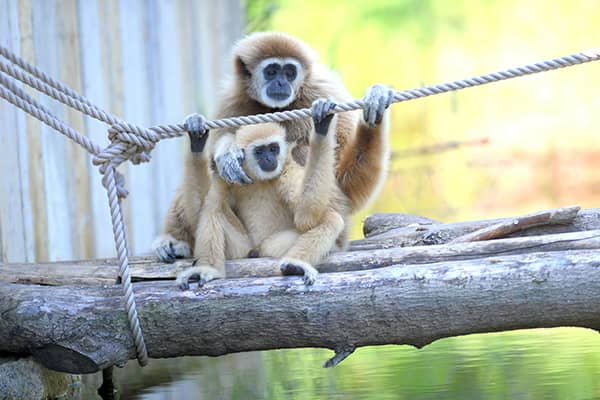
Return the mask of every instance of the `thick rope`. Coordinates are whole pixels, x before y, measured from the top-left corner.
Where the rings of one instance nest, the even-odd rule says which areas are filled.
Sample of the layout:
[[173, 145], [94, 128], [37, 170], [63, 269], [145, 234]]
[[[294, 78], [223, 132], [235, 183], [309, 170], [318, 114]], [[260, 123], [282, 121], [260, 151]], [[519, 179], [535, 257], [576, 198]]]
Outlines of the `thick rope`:
[[104, 175], [105, 185], [107, 189], [108, 200], [110, 205], [114, 239], [120, 263], [120, 275], [125, 293], [126, 307], [128, 319], [133, 335], [139, 364], [143, 366], [148, 363], [148, 355], [138, 317], [132, 283], [128, 265], [128, 253], [127, 236], [123, 218], [121, 202], [116, 190], [117, 184], [113, 167], [109, 167]]
[[[563, 68], [600, 60], [600, 47], [574, 54], [508, 69], [460, 80], [413, 89], [396, 91], [392, 102], [396, 103], [430, 96], [519, 77]], [[224, 128], [236, 128], [246, 125], [257, 124], [269, 122], [280, 122], [311, 117], [312, 113], [310, 108], [305, 108], [278, 112], [210, 120], [206, 120], [206, 126], [211, 129]], [[159, 133], [163, 138], [181, 136], [186, 132], [183, 123], [173, 125], [161, 125], [148, 128], [149, 130]], [[333, 111], [335, 113], [351, 111], [363, 108], [365, 103], [361, 100], [356, 100], [346, 103], [338, 103]]]
[[[128, 265], [128, 246], [120, 199], [128, 194], [124, 187], [124, 177], [115, 170], [122, 163], [128, 160], [137, 163], [148, 161], [152, 150], [157, 142], [163, 139], [181, 136], [186, 132], [183, 124], [161, 125], [146, 129], [126, 122], [96, 106], [72, 89], [48, 76], [42, 71], [18, 57], [7, 49], [0, 45], [0, 55], [19, 68], [0, 60], [0, 97], [23, 110], [78, 143], [94, 156], [93, 161], [103, 175], [103, 184], [107, 191], [111, 214], [115, 244], [120, 264], [120, 275], [122, 279], [129, 325], [134, 337], [138, 361], [143, 366], [148, 362], [148, 356], [136, 309], [135, 300]], [[393, 102], [401, 102], [532, 74], [600, 60], [600, 48], [588, 51], [452, 82], [395, 92]], [[6, 75], [22, 82], [55, 99], [87, 115], [110, 125], [108, 132], [111, 143], [107, 148], [102, 149], [92, 141], [69, 126], [32, 98], [16, 85]], [[294, 119], [309, 118], [312, 114], [310, 108], [255, 115], [235, 117], [206, 121], [206, 126], [211, 129], [222, 128], [235, 128], [245, 125], [269, 122], [280, 122]], [[350, 102], [337, 104], [334, 113], [356, 110], [365, 107], [362, 99]]]
[[[100, 171], [103, 175], [102, 181], [107, 191], [116, 249], [120, 265], [120, 275], [124, 291], [127, 315], [130, 329], [133, 335], [138, 362], [142, 367], [148, 363], [148, 355], [136, 308], [128, 261], [128, 245], [120, 198], [127, 195], [123, 176], [116, 171], [116, 167], [124, 160], [137, 158], [137, 162], [147, 161], [149, 157], [148, 153], [160, 138], [152, 132], [146, 135], [146, 130], [126, 123], [94, 106], [85, 98], [66, 86], [48, 77], [43, 73], [0, 46], [0, 53], [33, 75], [30, 76], [0, 60], [0, 85], [0, 96], [78, 143], [97, 158], [102, 158]], [[105, 122], [124, 126], [138, 134], [140, 138], [127, 132], [121, 135], [117, 134], [120, 143], [112, 144], [104, 153], [98, 145], [63, 122], [7, 78], [5, 73], [50, 96], [86, 114]], [[106, 157], [107, 152], [113, 157]], [[149, 137], [155, 141], [149, 142]], [[137, 151], [142, 146], [142, 152]]]

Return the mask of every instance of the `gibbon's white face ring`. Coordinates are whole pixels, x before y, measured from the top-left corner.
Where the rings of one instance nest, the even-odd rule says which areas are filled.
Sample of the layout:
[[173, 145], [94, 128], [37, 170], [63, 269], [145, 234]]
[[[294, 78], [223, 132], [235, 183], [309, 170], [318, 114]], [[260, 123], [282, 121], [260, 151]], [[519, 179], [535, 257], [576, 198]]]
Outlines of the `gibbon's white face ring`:
[[[249, 147], [245, 149], [244, 168], [246, 172], [251, 178], [264, 181], [276, 178], [282, 173], [287, 155], [288, 146], [286, 141], [279, 138], [268, 137], [253, 142]], [[273, 143], [278, 143], [280, 150], [279, 154], [277, 157], [277, 167], [272, 171], [265, 171], [261, 169], [254, 155], [254, 149], [259, 146], [272, 144]]]
[[[263, 60], [256, 67], [253, 75], [257, 82], [259, 89], [260, 102], [271, 108], [285, 108], [295, 100], [297, 92], [297, 88], [302, 84], [304, 77], [304, 72], [302, 66], [296, 59], [289, 57], [271, 57]], [[284, 99], [276, 99], [268, 95], [267, 91], [271, 82], [267, 80], [263, 71], [272, 64], [277, 64], [281, 68], [287, 65], [291, 65], [295, 67], [296, 75], [292, 80], [287, 81], [290, 91], [288, 97]]]

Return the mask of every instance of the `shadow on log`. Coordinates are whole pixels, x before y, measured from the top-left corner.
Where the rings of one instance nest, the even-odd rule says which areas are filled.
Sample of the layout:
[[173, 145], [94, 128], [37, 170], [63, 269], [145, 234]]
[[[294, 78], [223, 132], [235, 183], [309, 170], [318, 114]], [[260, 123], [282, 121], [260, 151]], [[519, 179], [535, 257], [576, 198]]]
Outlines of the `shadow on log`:
[[[600, 328], [600, 300], [596, 294], [600, 281], [600, 259], [597, 251], [581, 250], [496, 257], [424, 265], [396, 266], [366, 271], [323, 274], [313, 287], [305, 287], [300, 277], [250, 278], [214, 281], [197, 291], [174, 290], [172, 282], [143, 282], [135, 284], [136, 301], [150, 357], [156, 358], [195, 355], [215, 356], [235, 352], [283, 348], [314, 347], [348, 350], [360, 346], [390, 344], [408, 344], [421, 347], [439, 338], [475, 333], [539, 327], [575, 326], [596, 329]], [[41, 286], [0, 283], [0, 352], [33, 353], [42, 364], [56, 370], [74, 373], [87, 373], [124, 362], [136, 356], [123, 307], [121, 289], [115, 286]]]

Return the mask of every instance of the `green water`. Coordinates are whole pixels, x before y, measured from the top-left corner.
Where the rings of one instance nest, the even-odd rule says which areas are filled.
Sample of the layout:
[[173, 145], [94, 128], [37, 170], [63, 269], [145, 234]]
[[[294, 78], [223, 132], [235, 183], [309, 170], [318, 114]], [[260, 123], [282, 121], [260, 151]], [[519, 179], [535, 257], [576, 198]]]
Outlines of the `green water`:
[[285, 350], [235, 354], [217, 358], [200, 357], [163, 360], [152, 360], [148, 367], [140, 369], [134, 361], [116, 372], [121, 385], [121, 398], [145, 400], [174, 399], [594, 399], [600, 398], [600, 337], [595, 331], [573, 328], [557, 328], [474, 335], [440, 340], [420, 350], [407, 346], [388, 346], [361, 348], [334, 369], [324, 369], [320, 366], [332, 353], [326, 350], [314, 349]]

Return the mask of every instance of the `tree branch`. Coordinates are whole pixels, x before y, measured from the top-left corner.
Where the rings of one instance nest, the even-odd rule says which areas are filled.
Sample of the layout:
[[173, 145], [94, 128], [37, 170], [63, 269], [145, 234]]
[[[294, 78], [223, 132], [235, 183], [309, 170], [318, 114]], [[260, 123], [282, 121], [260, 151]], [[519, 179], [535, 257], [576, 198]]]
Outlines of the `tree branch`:
[[[349, 250], [367, 250], [396, 247], [433, 245], [447, 243], [455, 238], [486, 227], [491, 225], [514, 220], [514, 218], [506, 218], [441, 224], [422, 224], [406, 226], [403, 222], [402, 214], [375, 214], [379, 220], [390, 219], [385, 226], [391, 229], [363, 239], [353, 241], [350, 245]], [[586, 209], [578, 213], [572, 223], [540, 226], [531, 228], [518, 232], [518, 236], [529, 236], [573, 232], [600, 229], [600, 209]], [[369, 218], [365, 221], [365, 225], [372, 223]]]
[[556, 224], [561, 224], [563, 225], [572, 223], [580, 210], [580, 206], [571, 206], [573, 207], [559, 208], [548, 210], [513, 218], [475, 231], [458, 237], [448, 243], [458, 243], [497, 239], [508, 236], [513, 233], [535, 227]]

